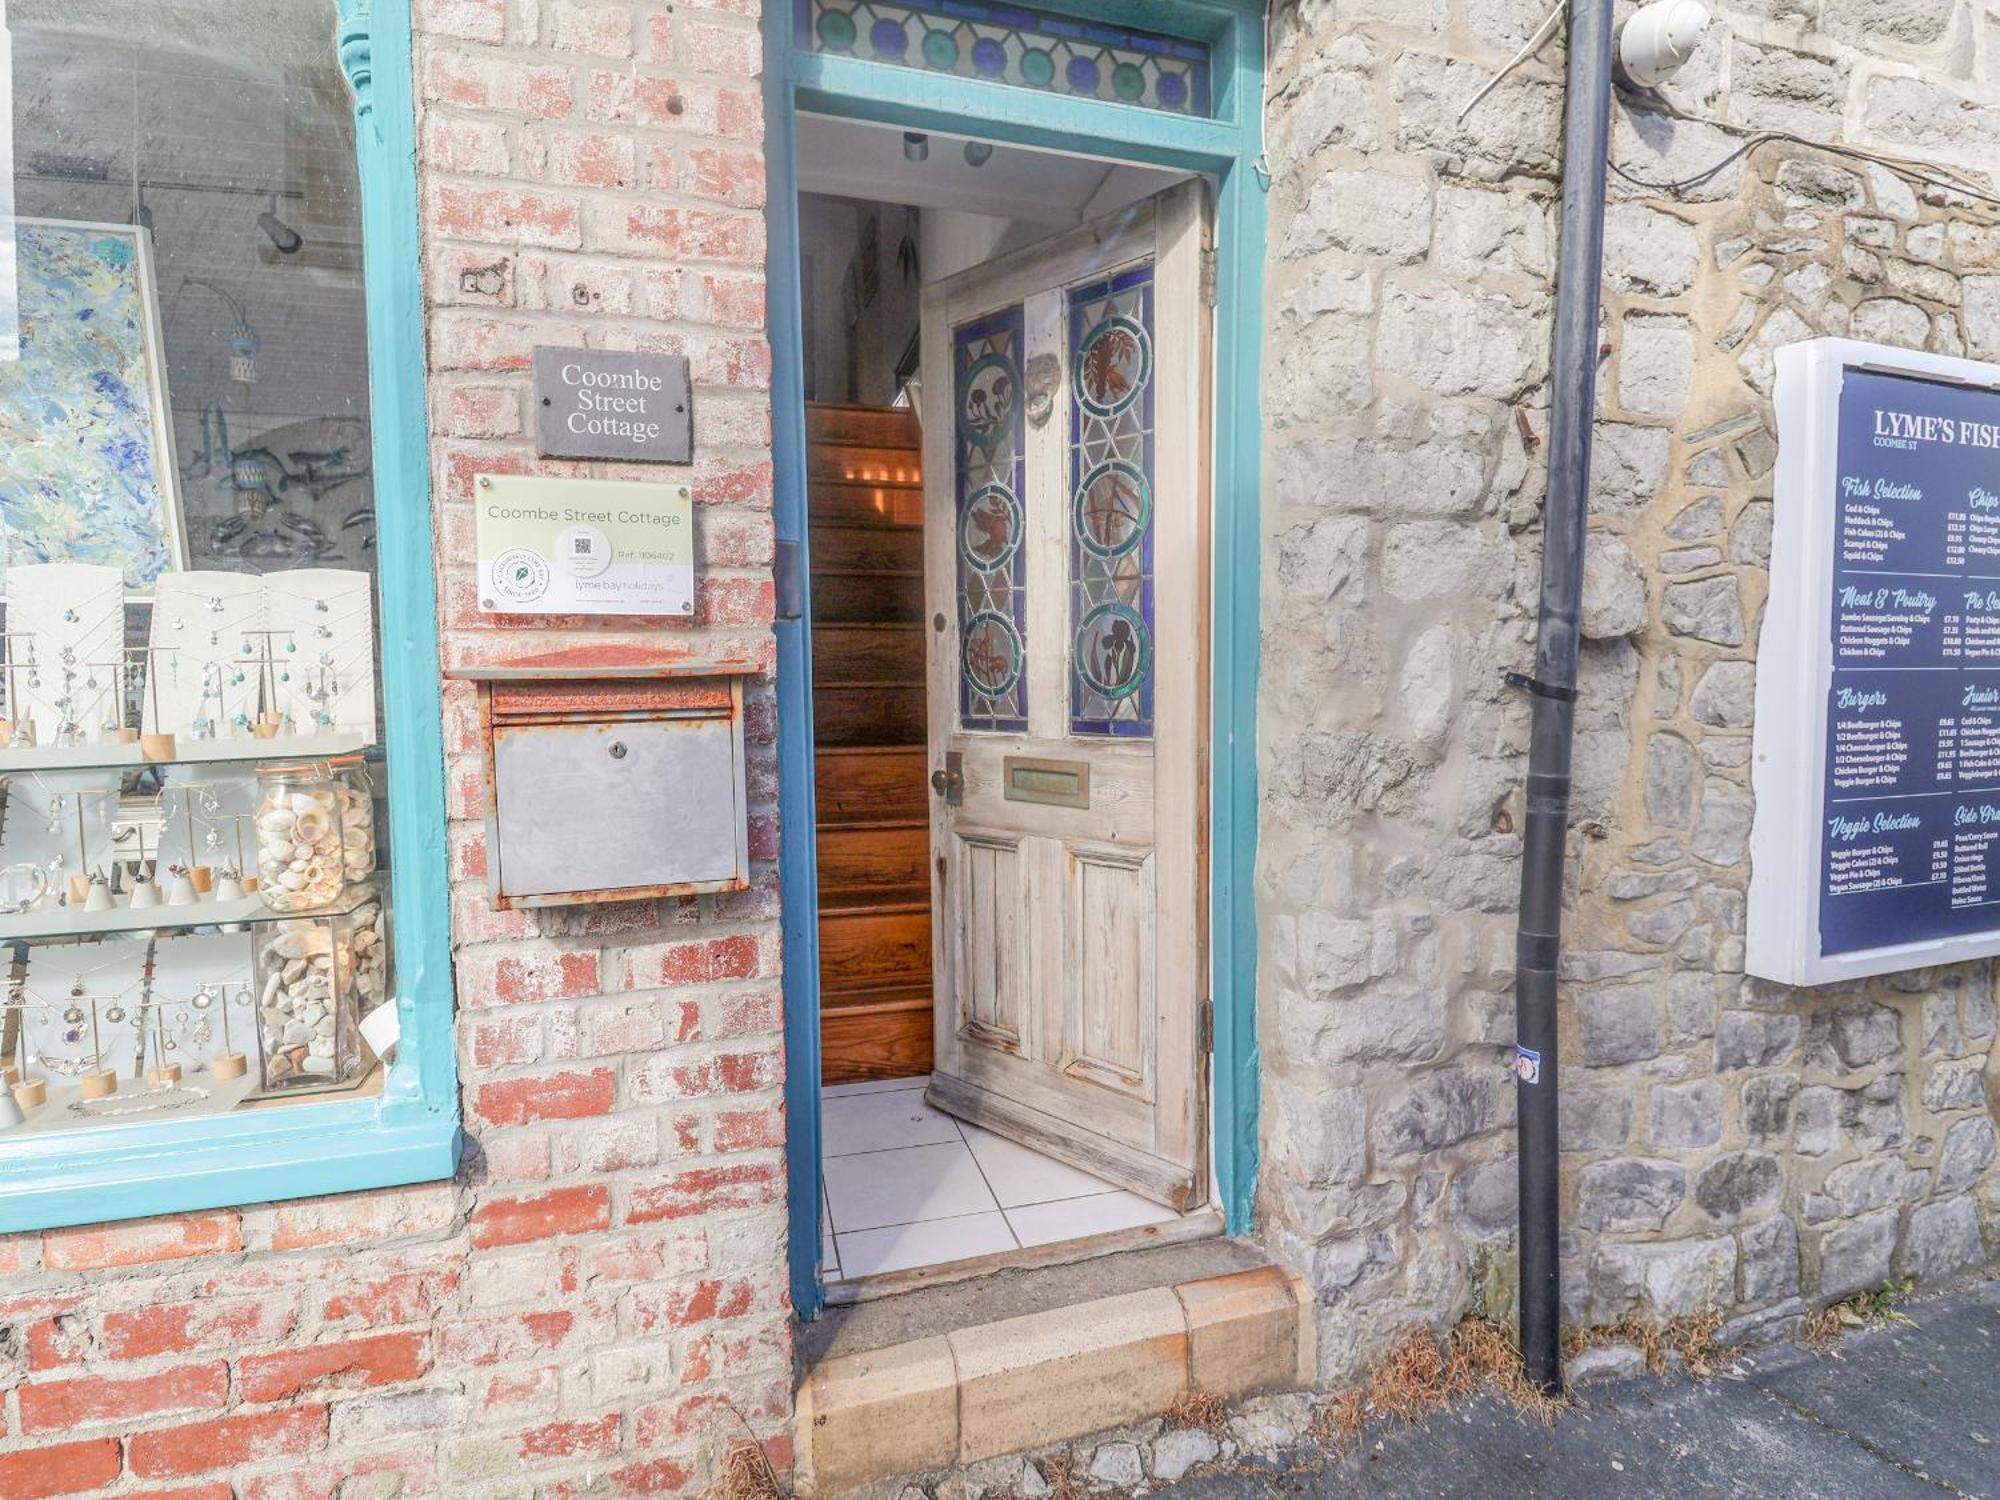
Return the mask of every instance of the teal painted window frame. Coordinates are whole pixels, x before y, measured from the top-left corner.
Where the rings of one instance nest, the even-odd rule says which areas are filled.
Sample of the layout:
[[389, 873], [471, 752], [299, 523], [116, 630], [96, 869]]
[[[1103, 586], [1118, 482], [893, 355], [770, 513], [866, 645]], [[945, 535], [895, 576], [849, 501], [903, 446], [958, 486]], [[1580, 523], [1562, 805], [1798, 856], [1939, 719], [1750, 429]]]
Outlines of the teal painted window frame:
[[1243, 1235], [1251, 1226], [1259, 1150], [1254, 879], [1257, 830], [1256, 703], [1259, 656], [1261, 385], [1266, 188], [1259, 178], [1265, 27], [1262, 0], [1043, 0], [1043, 8], [1204, 40], [1212, 47], [1211, 114], [1200, 119], [796, 49], [789, 5], [768, 5], [765, 21], [770, 335], [773, 348], [774, 521], [781, 545], [798, 550], [800, 615], [777, 622], [781, 826], [806, 833], [783, 840], [781, 864], [786, 1024], [791, 1293], [797, 1314], [811, 1319], [824, 1303], [820, 1266], [819, 995], [811, 709], [810, 617], [795, 118], [805, 112], [1060, 150], [1204, 173], [1216, 185], [1217, 252], [1212, 537], [1210, 787], [1210, 992], [1216, 1009], [1210, 1099], [1216, 1177], [1229, 1233]]
[[410, 0], [336, 0], [338, 57], [354, 91], [362, 213], [383, 663], [382, 684], [392, 860], [392, 925], [401, 1040], [378, 1096], [190, 1119], [33, 1135], [0, 1148], [0, 1234], [400, 1185], [452, 1177], [460, 1148], [447, 876], [441, 706], [426, 415]]

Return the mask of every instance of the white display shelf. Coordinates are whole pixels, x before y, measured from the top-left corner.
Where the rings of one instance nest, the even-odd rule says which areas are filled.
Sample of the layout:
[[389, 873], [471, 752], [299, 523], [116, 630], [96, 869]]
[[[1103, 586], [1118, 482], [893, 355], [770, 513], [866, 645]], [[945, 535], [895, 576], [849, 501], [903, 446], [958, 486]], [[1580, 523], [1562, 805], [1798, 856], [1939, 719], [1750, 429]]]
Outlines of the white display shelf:
[[41, 908], [0, 917], [0, 942], [69, 942], [92, 938], [179, 931], [205, 927], [316, 918], [346, 914], [379, 897], [378, 876], [366, 880], [349, 886], [338, 902], [308, 911], [280, 912], [268, 907], [257, 892], [227, 903], [208, 899], [190, 905], [161, 905], [139, 909], [120, 906], [101, 911], [87, 911], [79, 906]]
[[49, 1096], [46, 1103], [26, 1112], [26, 1120], [4, 1133], [15, 1137], [82, 1126], [158, 1121], [229, 1112], [242, 1106], [259, 1083], [254, 1056], [247, 1074], [231, 1080], [216, 1080], [205, 1066], [186, 1072], [183, 1086], [154, 1086], [123, 1073], [119, 1079], [119, 1092], [98, 1101], [82, 1101], [79, 1086], [54, 1075], [46, 1075]]
[[280, 736], [268, 739], [232, 738], [203, 741], [177, 735], [177, 755], [169, 761], [147, 761], [139, 744], [95, 743], [66, 748], [42, 747], [0, 748], [0, 779], [12, 774], [107, 769], [136, 769], [148, 766], [173, 766], [319, 760], [362, 752], [373, 743], [369, 736], [350, 733]]

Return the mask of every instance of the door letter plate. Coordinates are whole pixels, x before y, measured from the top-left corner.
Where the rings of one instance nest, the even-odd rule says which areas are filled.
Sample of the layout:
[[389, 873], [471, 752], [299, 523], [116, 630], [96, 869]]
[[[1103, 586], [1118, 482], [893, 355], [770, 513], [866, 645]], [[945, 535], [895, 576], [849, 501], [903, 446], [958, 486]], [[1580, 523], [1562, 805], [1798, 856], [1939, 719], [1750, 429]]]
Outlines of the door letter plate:
[[1004, 796], [1006, 800], [1085, 809], [1090, 806], [1089, 767], [1088, 762], [1008, 756], [1004, 758]]

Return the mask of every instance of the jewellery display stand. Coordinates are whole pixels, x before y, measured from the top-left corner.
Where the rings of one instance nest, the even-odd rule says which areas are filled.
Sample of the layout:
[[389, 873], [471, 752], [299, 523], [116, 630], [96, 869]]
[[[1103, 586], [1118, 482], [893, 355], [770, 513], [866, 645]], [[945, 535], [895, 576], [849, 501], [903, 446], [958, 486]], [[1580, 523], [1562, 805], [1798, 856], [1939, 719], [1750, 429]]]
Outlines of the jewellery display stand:
[[18, 733], [21, 724], [31, 724], [34, 743], [57, 750], [83, 747], [98, 739], [118, 692], [124, 685], [106, 664], [120, 660], [124, 644], [124, 584], [119, 568], [79, 563], [44, 563], [10, 567], [7, 573], [7, 633], [22, 640], [27, 652], [9, 676], [9, 716]]
[[[264, 624], [265, 582], [259, 575], [209, 570], [163, 574], [156, 583], [147, 644], [159, 651], [174, 650], [175, 666], [145, 699], [142, 726], [149, 733], [172, 733], [180, 740], [199, 742], [221, 739], [241, 693], [224, 689], [248, 640], [246, 633]], [[194, 743], [181, 746], [193, 754]]]
[[293, 650], [288, 651], [290, 714], [303, 731], [372, 735], [377, 721], [371, 578], [364, 571], [303, 569], [269, 575], [269, 624]]
[[[0, 862], [11, 874], [0, 939], [13, 962], [0, 1013], [0, 1138], [127, 1120], [215, 1113], [258, 1101], [357, 1089], [380, 1070], [359, 1023], [391, 994], [385, 878], [373, 872], [377, 807], [359, 764], [378, 737], [372, 579], [366, 572], [313, 568], [263, 575], [210, 571], [164, 573], [148, 596], [127, 595], [117, 569], [55, 563], [10, 569], [0, 648], [8, 721], [0, 726]], [[311, 767], [367, 826], [330, 845], [336, 883], [324, 907], [279, 913], [256, 882], [260, 769]]]

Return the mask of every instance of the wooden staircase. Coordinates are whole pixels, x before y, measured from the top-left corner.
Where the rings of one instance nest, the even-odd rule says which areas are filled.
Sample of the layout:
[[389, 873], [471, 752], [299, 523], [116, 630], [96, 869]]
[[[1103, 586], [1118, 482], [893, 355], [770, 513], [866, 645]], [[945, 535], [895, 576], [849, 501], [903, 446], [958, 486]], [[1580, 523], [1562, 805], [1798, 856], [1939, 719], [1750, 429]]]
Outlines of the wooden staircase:
[[928, 825], [920, 429], [912, 411], [808, 402], [807, 414], [822, 1035], [822, 1081], [828, 1084], [926, 1073], [931, 1065], [932, 961]]

